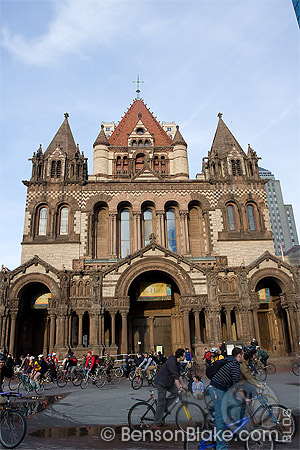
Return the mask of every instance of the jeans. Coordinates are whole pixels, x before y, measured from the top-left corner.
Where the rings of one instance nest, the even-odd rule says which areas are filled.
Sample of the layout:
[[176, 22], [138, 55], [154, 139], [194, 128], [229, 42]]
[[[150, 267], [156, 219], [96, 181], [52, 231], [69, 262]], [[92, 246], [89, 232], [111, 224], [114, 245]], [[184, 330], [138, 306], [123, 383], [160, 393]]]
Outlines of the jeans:
[[269, 357], [270, 356], [262, 356], [261, 359], [260, 359], [264, 366], [265, 368], [267, 365], [267, 361]]
[[[222, 402], [226, 392], [211, 386], [209, 388], [209, 394], [213, 402], [215, 411], [215, 424], [217, 434], [218, 432], [219, 431], [223, 431], [225, 427], [225, 423], [223, 417], [222, 410], [225, 407], [222, 408]], [[216, 449], [219, 450], [227, 450], [228, 448], [227, 444], [223, 438], [224, 437], [222, 437], [218, 435], [216, 441]]]
[[[178, 389], [176, 385], [174, 384], [173, 386], [169, 388], [159, 387], [157, 388], [158, 394], [158, 401], [156, 410], [154, 418], [154, 424], [160, 426], [162, 423], [163, 416], [166, 411], [176, 399], [178, 395]], [[171, 396], [170, 394], [166, 399], [167, 392], [170, 392]]]

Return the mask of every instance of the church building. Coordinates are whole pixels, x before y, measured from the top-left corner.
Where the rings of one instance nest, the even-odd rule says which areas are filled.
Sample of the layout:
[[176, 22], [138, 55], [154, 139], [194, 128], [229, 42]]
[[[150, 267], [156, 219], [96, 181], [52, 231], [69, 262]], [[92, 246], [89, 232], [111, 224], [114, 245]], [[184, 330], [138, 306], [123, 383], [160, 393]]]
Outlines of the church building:
[[189, 179], [187, 144], [175, 122], [159, 122], [138, 94], [120, 122], [102, 122], [101, 130], [95, 130], [93, 173], [89, 173], [87, 159], [75, 143], [67, 114], [48, 148], [44, 152], [41, 146], [32, 156], [32, 172], [29, 180], [23, 182], [27, 189], [21, 265], [12, 271], [2, 270], [0, 274], [0, 348], [6, 348], [14, 355], [46, 353], [54, 351], [62, 358], [70, 347], [78, 357], [89, 349], [100, 355], [104, 350], [114, 354], [161, 349], [167, 356], [179, 347], [189, 347], [196, 356], [202, 357], [204, 347], [217, 346], [223, 341], [247, 345], [254, 336], [263, 348], [275, 355], [293, 354], [298, 349], [300, 309], [299, 266], [292, 266], [275, 256], [264, 186], [267, 180], [260, 179], [257, 154], [250, 146], [244, 151], [219, 114], [215, 135], [195, 179]]

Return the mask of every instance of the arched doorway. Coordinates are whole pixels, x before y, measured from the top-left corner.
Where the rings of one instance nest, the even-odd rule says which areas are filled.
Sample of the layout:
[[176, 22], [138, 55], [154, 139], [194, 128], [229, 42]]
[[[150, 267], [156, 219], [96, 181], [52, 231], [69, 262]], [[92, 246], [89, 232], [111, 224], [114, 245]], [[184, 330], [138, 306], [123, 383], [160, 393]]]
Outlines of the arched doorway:
[[131, 284], [129, 289], [130, 303], [130, 308], [128, 318], [128, 335], [129, 349], [131, 352], [144, 351], [156, 351], [161, 350], [164, 354], [169, 355], [173, 352], [174, 340], [174, 325], [171, 319], [171, 315], [179, 308], [179, 288], [172, 278], [164, 272], [152, 270], [139, 275]]
[[19, 294], [20, 304], [20, 312], [18, 318], [18, 322], [16, 338], [16, 355], [18, 356], [30, 353], [32, 355], [36, 356], [40, 353], [46, 354], [49, 350], [49, 333], [50, 331], [48, 313], [48, 304], [51, 294], [48, 287], [44, 284], [40, 282], [33, 282], [25, 285], [21, 290]]
[[283, 308], [281, 303], [282, 285], [281, 281], [273, 277], [264, 277], [257, 283], [255, 291], [259, 293], [259, 308], [257, 312], [260, 337], [260, 346], [273, 354], [284, 355], [291, 352], [291, 338], [288, 323], [286, 310]]

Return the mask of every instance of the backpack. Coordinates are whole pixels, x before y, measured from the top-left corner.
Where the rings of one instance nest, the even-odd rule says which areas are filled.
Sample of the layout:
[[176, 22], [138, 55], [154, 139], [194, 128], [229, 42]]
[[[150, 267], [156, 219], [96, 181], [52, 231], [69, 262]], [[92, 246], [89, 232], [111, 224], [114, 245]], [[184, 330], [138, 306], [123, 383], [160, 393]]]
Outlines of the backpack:
[[225, 358], [224, 359], [218, 360], [213, 363], [206, 368], [206, 374], [207, 378], [211, 380], [213, 377], [219, 370], [223, 365], [225, 365], [231, 361]]

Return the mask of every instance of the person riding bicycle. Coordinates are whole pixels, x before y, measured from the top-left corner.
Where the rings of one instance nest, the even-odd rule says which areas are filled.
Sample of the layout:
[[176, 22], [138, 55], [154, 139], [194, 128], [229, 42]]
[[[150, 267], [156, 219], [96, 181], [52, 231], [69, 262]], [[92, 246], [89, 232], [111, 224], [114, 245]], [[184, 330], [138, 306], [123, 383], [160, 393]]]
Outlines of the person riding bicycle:
[[56, 363], [55, 359], [58, 360], [56, 359], [58, 358], [54, 358], [52, 354], [48, 354], [46, 361], [50, 375], [52, 379], [56, 379], [57, 373], [56, 367]]
[[222, 435], [225, 425], [223, 413], [227, 402], [226, 393], [231, 387], [234, 393], [239, 393], [240, 398], [244, 400], [247, 405], [251, 402], [245, 395], [242, 389], [239, 388], [241, 370], [240, 365], [244, 358], [243, 351], [241, 348], [234, 348], [232, 352], [232, 356], [226, 359], [227, 362], [222, 365], [213, 376], [210, 382], [209, 390], [209, 394], [213, 402], [215, 411], [215, 424], [217, 435], [216, 446], [217, 450], [224, 450], [228, 448], [223, 436]]
[[98, 359], [98, 355], [94, 355], [93, 356], [92, 351], [88, 351], [84, 369], [85, 375], [89, 370], [93, 375], [95, 371], [95, 370], [97, 366]]
[[150, 375], [150, 371], [157, 367], [157, 364], [151, 354], [149, 356], [147, 352], [144, 352], [144, 358], [140, 365], [138, 367], [139, 369], [147, 371], [146, 372], [148, 380], [149, 379], [151, 378]]
[[69, 351], [64, 361], [64, 370], [69, 371], [72, 376], [74, 372], [77, 365], [77, 359], [73, 352], [71, 351]]
[[268, 367], [267, 362], [268, 358], [269, 360], [269, 355], [267, 351], [262, 349], [258, 346], [256, 348], [257, 352], [256, 353], [256, 359], [261, 361], [263, 364], [265, 369], [266, 368]]
[[211, 355], [211, 363], [215, 363], [213, 362], [218, 361], [225, 358], [224, 357], [220, 352], [220, 349], [216, 348], [212, 348], [210, 351]]
[[48, 370], [48, 366], [45, 360], [44, 359], [43, 354], [39, 354], [38, 356], [38, 360], [34, 362], [33, 366], [33, 370], [30, 379], [31, 377], [30, 382], [33, 385], [35, 382], [39, 387], [39, 381], [38, 381]]
[[109, 352], [105, 352], [104, 355], [104, 368], [105, 368], [108, 379], [109, 381], [111, 377], [111, 371], [114, 365], [115, 360], [112, 356], [107, 353]]
[[[6, 364], [6, 356], [4, 353], [0, 353], [0, 386], [2, 391], [2, 386], [4, 377], [9, 378], [11, 378], [13, 375], [13, 370], [11, 367], [7, 367]], [[2, 397], [4, 396], [0, 396], [0, 403], [4, 403], [7, 401]]]
[[[178, 391], [187, 390], [187, 386], [185, 386], [180, 372], [180, 364], [185, 358], [185, 351], [182, 347], [176, 350], [175, 355], [171, 355], [163, 365], [155, 379], [155, 384], [157, 385], [158, 397], [158, 401], [154, 419], [153, 429], [158, 429], [162, 424], [162, 419], [165, 411], [175, 400], [178, 394]], [[171, 394], [166, 399], [167, 391]]]

